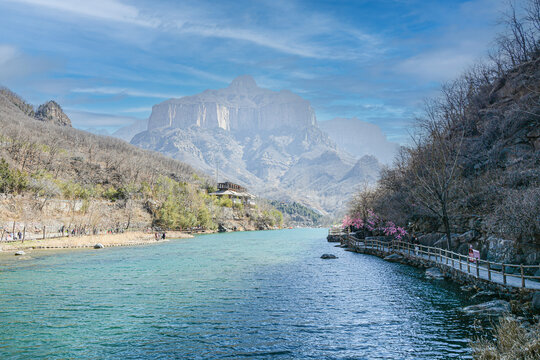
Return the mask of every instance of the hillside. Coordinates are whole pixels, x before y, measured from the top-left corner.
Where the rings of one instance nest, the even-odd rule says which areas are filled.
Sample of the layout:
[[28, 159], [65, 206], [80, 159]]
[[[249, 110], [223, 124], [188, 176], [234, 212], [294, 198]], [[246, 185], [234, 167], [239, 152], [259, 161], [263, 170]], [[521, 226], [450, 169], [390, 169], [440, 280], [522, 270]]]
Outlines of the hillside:
[[[25, 102], [10, 92], [2, 91], [0, 95], [0, 191], [3, 195], [0, 201], [1, 226], [7, 231], [16, 223], [16, 227], [27, 226], [29, 231], [40, 231], [44, 225], [51, 231], [56, 231], [63, 226], [67, 228], [83, 228], [87, 231], [103, 231], [107, 229], [119, 229], [155, 227], [173, 229], [192, 227], [216, 228], [219, 223], [237, 219], [236, 228], [252, 228], [278, 225], [279, 219], [267, 217], [272, 209], [249, 209], [237, 208], [226, 202], [220, 202], [206, 193], [213, 188], [213, 183], [188, 165], [160, 154], [144, 150], [117, 139], [97, 135], [71, 128], [67, 122], [47, 121], [38, 118], [24, 106]], [[46, 120], [57, 117], [61, 119], [61, 108], [55, 103], [48, 103], [39, 109], [37, 114]]]
[[[481, 258], [499, 262], [534, 264], [540, 263], [540, 46], [540, 34], [538, 28], [529, 23], [534, 17], [522, 20], [516, 19], [509, 23], [509, 32], [500, 36], [498, 43], [502, 45], [493, 51], [490, 63], [477, 65], [460, 77], [444, 86], [439, 97], [429, 102], [424, 115], [417, 122], [413, 145], [402, 150], [394, 167], [383, 171], [377, 187], [359, 194], [351, 203], [349, 214], [355, 217], [365, 213], [370, 207], [383, 219], [390, 220], [416, 234], [422, 243], [453, 249], [465, 254], [470, 246], [480, 250]], [[540, 23], [540, 18], [536, 18], [536, 24]]]

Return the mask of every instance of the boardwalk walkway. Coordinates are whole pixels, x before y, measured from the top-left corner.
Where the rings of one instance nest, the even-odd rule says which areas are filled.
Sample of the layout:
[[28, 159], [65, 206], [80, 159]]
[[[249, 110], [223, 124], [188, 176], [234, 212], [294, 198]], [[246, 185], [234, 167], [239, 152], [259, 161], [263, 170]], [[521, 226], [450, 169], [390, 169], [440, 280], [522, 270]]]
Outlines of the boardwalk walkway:
[[373, 238], [368, 238], [360, 240], [344, 233], [341, 237], [341, 243], [355, 251], [360, 252], [367, 250], [380, 253], [381, 255], [400, 254], [408, 258], [426, 261], [435, 266], [451, 268], [459, 272], [470, 275], [482, 280], [505, 286], [519, 288], [525, 288], [535, 290], [540, 290], [540, 276], [534, 275], [540, 267], [540, 265], [521, 265], [497, 263], [479, 259], [475, 261], [467, 256], [463, 255], [444, 249], [421, 245], [415, 245], [410, 243], [399, 241], [385, 241]]

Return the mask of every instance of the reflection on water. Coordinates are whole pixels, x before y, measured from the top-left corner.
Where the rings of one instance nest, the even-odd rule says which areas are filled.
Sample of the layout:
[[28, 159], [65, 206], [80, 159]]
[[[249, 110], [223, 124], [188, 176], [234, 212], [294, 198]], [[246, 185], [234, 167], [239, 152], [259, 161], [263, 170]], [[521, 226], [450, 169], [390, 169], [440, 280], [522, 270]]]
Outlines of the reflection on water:
[[[467, 304], [454, 285], [424, 279], [420, 270], [398, 264], [388, 263], [376, 257], [346, 252], [325, 241], [326, 230], [302, 229], [212, 235], [143, 247], [49, 253], [31, 252], [33, 258], [25, 261], [4, 257], [0, 258], [0, 358], [75, 358], [79, 359], [114, 358], [135, 359], [177, 358], [336, 359], [440, 359], [469, 357], [468, 342], [472, 332], [472, 320], [460, 314], [457, 308]], [[335, 260], [323, 260], [318, 257], [326, 251], [340, 256]]]

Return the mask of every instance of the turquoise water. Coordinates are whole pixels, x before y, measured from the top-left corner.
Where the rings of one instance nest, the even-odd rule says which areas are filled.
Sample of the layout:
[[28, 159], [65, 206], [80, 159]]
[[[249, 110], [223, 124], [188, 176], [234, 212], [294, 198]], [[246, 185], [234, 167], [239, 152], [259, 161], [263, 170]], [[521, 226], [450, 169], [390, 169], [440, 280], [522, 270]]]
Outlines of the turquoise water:
[[[217, 234], [147, 246], [59, 252], [31, 252], [32, 259], [22, 260], [11, 255], [0, 257], [0, 359], [243, 359], [440, 359], [469, 357], [468, 342], [472, 332], [472, 319], [460, 315], [458, 308], [468, 303], [451, 284], [423, 279], [423, 271], [398, 264], [388, 263], [376, 257], [346, 252], [325, 241], [325, 229], [300, 229], [294, 230]], [[335, 260], [321, 260], [321, 253], [334, 253], [340, 257]]]

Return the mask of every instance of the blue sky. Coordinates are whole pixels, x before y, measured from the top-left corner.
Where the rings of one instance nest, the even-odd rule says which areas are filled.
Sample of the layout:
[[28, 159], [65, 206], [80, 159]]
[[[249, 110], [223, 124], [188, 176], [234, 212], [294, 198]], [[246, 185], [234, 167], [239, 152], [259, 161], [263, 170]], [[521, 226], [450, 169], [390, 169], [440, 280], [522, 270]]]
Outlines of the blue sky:
[[251, 74], [260, 86], [276, 90], [289, 89], [310, 100], [320, 121], [338, 117], [356, 117], [379, 125], [391, 141], [406, 142], [407, 129], [415, 115], [420, 112], [425, 98], [435, 95], [441, 83], [450, 80], [486, 53], [497, 30], [497, 21], [506, 4], [505, 0], [460, 0], [300, 1], [289, 0], [237, 1], [20, 0], [0, 0], [0, 84], [9, 87], [35, 105], [53, 98], [62, 105], [77, 127], [113, 129], [132, 122], [136, 118], [148, 118], [152, 105], [169, 98], [194, 94], [209, 88], [223, 88], [238, 75]]

